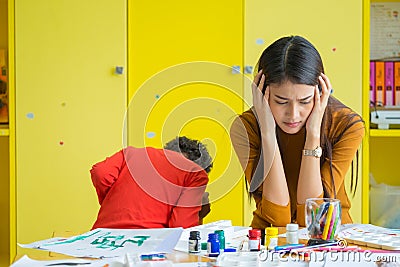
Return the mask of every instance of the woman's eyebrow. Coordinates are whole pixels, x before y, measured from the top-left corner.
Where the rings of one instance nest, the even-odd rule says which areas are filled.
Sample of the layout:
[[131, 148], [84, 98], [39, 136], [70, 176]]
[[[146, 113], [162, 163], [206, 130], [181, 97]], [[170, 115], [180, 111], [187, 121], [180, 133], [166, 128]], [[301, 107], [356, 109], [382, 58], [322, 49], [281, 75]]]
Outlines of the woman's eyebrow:
[[303, 101], [307, 100], [312, 97], [314, 96], [312, 95], [310, 95], [305, 97], [297, 100], [302, 101]]
[[[299, 101], [303, 101], [307, 100], [312, 97], [314, 96], [312, 95], [310, 95], [303, 98], [297, 100]], [[284, 96], [274, 95], [276, 97], [282, 100], [289, 100], [289, 98], [283, 97]]]
[[280, 96], [275, 94], [274, 96], [282, 100], [289, 100], [289, 98], [284, 98], [286, 97]]

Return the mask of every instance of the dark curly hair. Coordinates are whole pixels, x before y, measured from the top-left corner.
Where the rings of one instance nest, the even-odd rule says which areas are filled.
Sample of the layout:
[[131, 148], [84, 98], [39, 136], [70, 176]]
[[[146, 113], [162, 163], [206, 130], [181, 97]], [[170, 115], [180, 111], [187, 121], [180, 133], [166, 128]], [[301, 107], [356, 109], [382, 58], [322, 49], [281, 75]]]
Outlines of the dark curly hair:
[[200, 166], [208, 173], [210, 172], [213, 166], [212, 159], [205, 145], [198, 140], [190, 139], [184, 136], [180, 137], [177, 137], [165, 144], [164, 149], [165, 149], [181, 153], [187, 158], [191, 160]]

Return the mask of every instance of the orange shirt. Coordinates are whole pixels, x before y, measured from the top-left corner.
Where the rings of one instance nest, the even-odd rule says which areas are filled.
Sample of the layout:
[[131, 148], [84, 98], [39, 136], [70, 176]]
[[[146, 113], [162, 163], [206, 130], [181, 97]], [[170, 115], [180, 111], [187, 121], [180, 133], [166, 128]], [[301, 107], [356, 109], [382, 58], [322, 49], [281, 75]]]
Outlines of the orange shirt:
[[[263, 229], [269, 226], [286, 226], [287, 223], [296, 222], [303, 226], [305, 225], [305, 204], [297, 204], [297, 185], [300, 168], [302, 153], [304, 146], [306, 136], [306, 132], [305, 128], [295, 134], [288, 134], [284, 132], [277, 126], [277, 138], [287, 182], [290, 199], [288, 206], [281, 206], [265, 199], [262, 194], [262, 185], [254, 192], [253, 197], [256, 203], [256, 209], [253, 213], [253, 220], [251, 226], [254, 228]], [[337, 198], [341, 201], [342, 211], [342, 223], [351, 223], [352, 221], [349, 212], [351, 205], [345, 189], [344, 180], [347, 172], [364, 135], [364, 124], [358, 115], [353, 118], [353, 121], [360, 120], [351, 126], [349, 129], [345, 130], [346, 125], [343, 118], [351, 113], [355, 114], [350, 108], [343, 108], [332, 113], [332, 121], [331, 125], [327, 125], [324, 130], [330, 140], [335, 140], [333, 144], [332, 159], [332, 168]], [[261, 144], [261, 135], [257, 120], [251, 109], [250, 109], [235, 119], [231, 127], [231, 140], [243, 169], [246, 178], [249, 184], [253, 175], [263, 175], [262, 165], [257, 169], [257, 165], [260, 160]], [[321, 174], [321, 179], [324, 186], [328, 192], [333, 192], [333, 186], [330, 171], [330, 164], [329, 159], [322, 159]], [[322, 195], [313, 197], [323, 197]]]
[[181, 154], [173, 151], [153, 148], [141, 148], [127, 147], [93, 166], [91, 170], [91, 177], [97, 193], [100, 206], [97, 220], [92, 228], [145, 228], [192, 227], [198, 225], [202, 197], [208, 182], [208, 175], [201, 167]]

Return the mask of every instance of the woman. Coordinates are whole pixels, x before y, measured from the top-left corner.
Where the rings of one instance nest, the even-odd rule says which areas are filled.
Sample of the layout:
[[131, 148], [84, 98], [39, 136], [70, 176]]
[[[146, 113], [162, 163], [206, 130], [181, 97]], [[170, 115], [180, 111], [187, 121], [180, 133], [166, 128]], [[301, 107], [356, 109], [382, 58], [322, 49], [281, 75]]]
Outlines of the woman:
[[244, 170], [246, 179], [249, 184], [248, 190], [255, 200], [257, 209], [253, 213], [252, 227], [262, 229], [269, 226], [283, 226], [294, 221], [304, 226], [304, 205], [307, 198], [318, 197], [340, 198], [342, 207], [342, 223], [352, 223], [349, 213], [350, 203], [344, 185], [344, 178], [356, 154], [356, 164], [358, 164], [358, 148], [364, 135], [364, 123], [360, 116], [330, 95], [332, 88], [329, 78], [325, 75], [322, 60], [316, 48], [307, 40], [299, 36], [290, 36], [279, 39], [265, 49], [258, 62], [258, 72], [252, 85], [253, 107], [236, 118], [231, 128], [231, 140]]

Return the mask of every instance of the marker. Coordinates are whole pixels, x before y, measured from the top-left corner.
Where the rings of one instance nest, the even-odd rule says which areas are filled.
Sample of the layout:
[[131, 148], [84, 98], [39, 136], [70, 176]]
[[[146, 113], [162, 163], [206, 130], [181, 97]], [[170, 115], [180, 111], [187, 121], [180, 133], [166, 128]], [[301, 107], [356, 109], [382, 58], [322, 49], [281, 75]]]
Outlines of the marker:
[[307, 246], [297, 249], [293, 249], [294, 251], [299, 252], [313, 250], [311, 249], [317, 248], [331, 246], [335, 246], [339, 243], [335, 242], [328, 242], [326, 243], [319, 244], [308, 246]]
[[[334, 238], [334, 234], [335, 234], [338, 223], [340, 216], [340, 211], [338, 211], [338, 215], [337, 213], [333, 228], [331, 233], [330, 238], [332, 241]], [[339, 209], [340, 209], [340, 207], [336, 207]]]
[[350, 246], [346, 247], [336, 246], [330, 246], [326, 247], [323, 247], [314, 249], [317, 251], [344, 251], [342, 252], [349, 251], [358, 251], [360, 248], [357, 246]]
[[322, 239], [325, 240], [327, 239], [332, 217], [334, 205], [332, 204], [330, 204], [328, 210], [327, 216], [325, 220], [325, 225], [323, 230]]
[[61, 262], [57, 263], [51, 263], [44, 266], [70, 266], [87, 265], [92, 263], [90, 262]]
[[335, 206], [334, 208], [330, 222], [328, 233], [327, 235], [327, 239], [331, 239], [329, 238], [331, 237], [334, 225], [336, 216], [336, 212], [337, 208]]
[[143, 261], [161, 261], [166, 260], [166, 256], [167, 255], [163, 254], [157, 253], [159, 254], [145, 254], [140, 256], [140, 259]]
[[302, 248], [306, 246], [303, 244], [289, 244], [287, 245], [277, 246], [275, 247], [275, 251], [288, 250], [296, 249], [298, 248]]
[[322, 203], [318, 210], [318, 212], [316, 216], [316, 222], [321, 223], [321, 219], [324, 215], [328, 209], [329, 203], [330, 202], [326, 202]]

